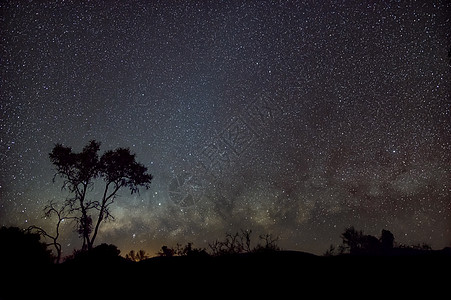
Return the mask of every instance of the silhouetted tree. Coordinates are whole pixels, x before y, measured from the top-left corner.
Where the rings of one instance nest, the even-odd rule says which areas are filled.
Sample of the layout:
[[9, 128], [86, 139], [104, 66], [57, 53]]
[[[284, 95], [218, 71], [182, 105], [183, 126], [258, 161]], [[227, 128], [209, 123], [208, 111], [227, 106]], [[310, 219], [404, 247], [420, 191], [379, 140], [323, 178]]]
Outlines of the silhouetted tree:
[[[56, 173], [54, 177], [58, 176], [63, 179], [63, 183], [62, 188], [67, 189], [73, 194], [73, 197], [66, 200], [64, 207], [69, 207], [69, 211], [73, 214], [78, 223], [78, 227], [77, 231], [83, 239], [83, 249], [92, 249], [94, 243], [97, 236], [100, 225], [103, 221], [112, 218], [109, 208], [116, 198], [118, 190], [124, 187], [129, 189], [132, 194], [138, 191], [140, 187], [149, 188], [152, 179], [151, 175], [147, 173], [147, 168], [135, 160], [135, 155], [130, 153], [130, 149], [120, 148], [113, 150], [107, 151], [99, 158], [100, 143], [92, 139], [83, 149], [81, 153], [74, 153], [70, 147], [65, 147], [60, 144], [56, 144], [49, 156], [51, 161], [56, 168]], [[102, 195], [100, 200], [92, 200], [86, 196], [94, 188], [95, 179], [102, 178], [104, 183]], [[92, 212], [96, 212], [98, 216], [93, 216]]]
[[349, 251], [350, 254], [357, 254], [374, 255], [387, 254], [393, 249], [394, 243], [394, 235], [390, 231], [383, 229], [380, 238], [377, 238], [371, 235], [364, 235], [362, 231], [358, 231], [352, 226], [345, 229], [341, 236], [343, 245], [342, 248]]
[[116, 245], [103, 243], [93, 248], [89, 255], [91, 255], [95, 257], [110, 258], [115, 258], [119, 256], [120, 252]]
[[213, 256], [230, 255], [242, 253], [258, 252], [269, 251], [277, 251], [281, 249], [277, 245], [278, 237], [274, 238], [271, 234], [259, 235], [260, 240], [265, 243], [263, 244], [258, 243], [255, 247], [251, 248], [251, 230], [242, 230], [233, 234], [228, 233], [223, 241], [217, 240], [212, 243], [208, 243]]
[[136, 259], [137, 261], [141, 261], [149, 258], [150, 257], [146, 254], [145, 250], [139, 250], [136, 255]]
[[423, 243], [419, 243], [407, 246], [406, 245], [400, 246], [403, 248], [408, 248], [417, 250], [428, 251], [432, 250], [432, 249], [431, 245], [425, 242], [421, 242]]
[[335, 245], [331, 244], [324, 254], [322, 255], [325, 256], [334, 256], [336, 252], [336, 248]]
[[150, 257], [146, 254], [145, 250], [140, 250], [137, 252], [133, 251], [135, 250], [129, 250], [131, 251], [127, 254], [126, 254], [125, 258], [131, 261], [138, 262], [149, 258]]
[[343, 243], [344, 249], [348, 249], [350, 254], [378, 254], [380, 251], [380, 244], [379, 239], [371, 235], [364, 235], [362, 231], [358, 231], [352, 226], [345, 229], [341, 236]]
[[95, 247], [94, 247], [88, 251], [79, 250], [74, 252], [72, 256], [66, 258], [65, 262], [70, 264], [93, 265], [97, 264], [104, 265], [112, 265], [116, 264], [124, 259], [119, 256], [120, 252], [116, 245], [103, 243]]
[[368, 254], [375, 255], [380, 254], [380, 248], [381, 250], [379, 239], [374, 236], [370, 235], [363, 235], [361, 238], [360, 246], [359, 250], [361, 254]]
[[174, 249], [168, 247], [164, 245], [163, 247], [162, 245], [160, 252], [157, 253], [159, 256], [170, 257], [174, 256], [175, 252]]
[[342, 242], [342, 243], [345, 249], [348, 249], [351, 254], [356, 254], [354, 253], [358, 252], [361, 247], [361, 242], [363, 234], [363, 232], [362, 231], [358, 231], [352, 226], [347, 228], [346, 228], [344, 232], [341, 234]]
[[262, 252], [279, 251], [280, 249], [277, 244], [277, 242], [279, 238], [278, 237], [274, 237], [270, 234], [264, 234], [266, 235], [261, 235], [259, 236], [260, 240], [264, 242], [264, 244], [259, 244], [255, 247], [253, 251], [256, 252]]
[[170, 248], [167, 246], [162, 246], [161, 250], [157, 253], [160, 256], [168, 257], [177, 256], [208, 256], [209, 254], [207, 253], [205, 248], [197, 248], [193, 247], [193, 243], [192, 242], [188, 242], [187, 244], [183, 246], [182, 244], [177, 243], [175, 248]]
[[388, 230], [383, 229], [381, 235], [380, 239], [381, 247], [383, 251], [390, 251], [394, 246], [394, 235]]
[[179, 256], [208, 256], [208, 253], [207, 253], [205, 248], [199, 248], [193, 247], [193, 243], [192, 242], [188, 242], [185, 246], [180, 245], [182, 244], [177, 244], [177, 246], [175, 250], [175, 254]]
[[52, 263], [53, 258], [45, 243], [40, 242], [40, 235], [37, 233], [32, 233], [17, 227], [0, 227], [0, 265], [3, 266], [24, 265], [47, 264]]
[[213, 255], [216, 256], [235, 254], [249, 252], [251, 251], [250, 244], [251, 244], [251, 240], [250, 236], [252, 231], [244, 230], [239, 231], [241, 232], [236, 232], [235, 234], [227, 233], [224, 240], [221, 241], [217, 240], [212, 243], [208, 243]]
[[126, 254], [125, 258], [128, 260], [133, 261], [137, 261], [136, 259], [136, 255], [134, 250], [129, 250], [131, 251], [127, 254]]
[[63, 206], [57, 209], [55, 202], [50, 201], [50, 202], [44, 209], [44, 218], [50, 218], [54, 215], [56, 215], [57, 219], [56, 227], [54, 235], [52, 235], [42, 228], [34, 225], [29, 227], [26, 231], [32, 232], [34, 231], [42, 236], [51, 240], [51, 242], [46, 244], [48, 246], [54, 246], [56, 253], [56, 263], [59, 263], [61, 258], [61, 245], [58, 241], [60, 234], [60, 227], [63, 221], [66, 221], [75, 218], [70, 216], [70, 212], [68, 211], [67, 206]]

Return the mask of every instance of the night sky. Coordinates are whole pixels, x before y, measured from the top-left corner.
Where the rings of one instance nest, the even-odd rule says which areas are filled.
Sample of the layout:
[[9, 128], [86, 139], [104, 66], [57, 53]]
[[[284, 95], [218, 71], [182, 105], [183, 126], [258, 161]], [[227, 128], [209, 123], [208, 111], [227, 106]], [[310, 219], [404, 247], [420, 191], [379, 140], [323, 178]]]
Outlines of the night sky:
[[[25, 227], [37, 225], [52, 231], [55, 220], [44, 219], [42, 208], [51, 200], [62, 203], [69, 193], [61, 189], [62, 180], [52, 181], [55, 171], [47, 155], [57, 142], [78, 151], [92, 139], [102, 142], [101, 152], [119, 147], [129, 147], [154, 177], [150, 189], [132, 195], [123, 188], [112, 210], [115, 220], [102, 225], [97, 242], [114, 243], [125, 253], [132, 249], [144, 249], [152, 255], [163, 245], [191, 242], [198, 248], [239, 229], [252, 229], [255, 243], [259, 234], [269, 233], [280, 237], [279, 247], [322, 254], [332, 244], [338, 244], [344, 228], [352, 225], [378, 237], [382, 229], [390, 229], [398, 243], [411, 244], [425, 242], [438, 249], [451, 245], [451, 69], [447, 55], [451, 45], [451, 4], [446, 1], [388, 1], [1, 1], [0, 46], [1, 51], [0, 124], [0, 225]], [[82, 244], [71, 222], [63, 226], [63, 255], [70, 254]]]

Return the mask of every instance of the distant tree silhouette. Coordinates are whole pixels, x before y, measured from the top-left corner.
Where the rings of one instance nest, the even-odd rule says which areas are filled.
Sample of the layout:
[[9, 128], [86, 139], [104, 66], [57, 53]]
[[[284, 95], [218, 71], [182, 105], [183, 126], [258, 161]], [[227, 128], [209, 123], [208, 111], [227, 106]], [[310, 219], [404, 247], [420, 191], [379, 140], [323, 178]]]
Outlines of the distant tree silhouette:
[[344, 251], [349, 250], [349, 254], [361, 254], [370, 255], [387, 254], [393, 249], [394, 245], [394, 235], [390, 231], [383, 229], [381, 235], [379, 239], [371, 235], [364, 235], [362, 231], [358, 231], [352, 226], [345, 229], [341, 236], [342, 240], [342, 248]]
[[175, 253], [174, 249], [170, 248], [167, 246], [163, 245], [161, 248], [160, 252], [156, 253], [160, 256], [169, 257], [171, 257], [175, 255]]
[[241, 228], [240, 232], [236, 232], [235, 234], [227, 233], [223, 241], [217, 240], [212, 243], [209, 243], [209, 246], [214, 256], [218, 256], [234, 254], [251, 252], [251, 236], [252, 230], [242, 230]]
[[205, 248], [199, 248], [193, 247], [193, 243], [191, 242], [189, 242], [184, 246], [177, 244], [177, 248], [175, 252], [177, 255], [182, 256], [208, 256], [208, 253], [207, 253]]
[[98, 264], [103, 265], [114, 264], [119, 262], [124, 259], [119, 256], [120, 252], [116, 245], [103, 243], [95, 247], [94, 247], [88, 251], [79, 250], [74, 252], [72, 256], [66, 258], [65, 262], [70, 264], [93, 265]]
[[253, 251], [256, 252], [260, 252], [265, 251], [263, 252], [270, 251], [279, 251], [280, 249], [278, 245], [277, 246], [277, 242], [279, 239], [278, 237], [274, 237], [270, 234], [263, 234], [265, 235], [260, 235], [259, 237], [261, 241], [264, 241], [264, 244], [259, 244], [255, 247]]
[[331, 244], [328, 249], [327, 249], [323, 255], [324, 256], [334, 256], [336, 252], [336, 248], [335, 245]]
[[381, 246], [383, 251], [390, 251], [394, 246], [394, 236], [390, 231], [383, 229], [381, 235], [380, 240]]
[[131, 261], [138, 262], [149, 258], [150, 257], [146, 254], [145, 250], [140, 250], [137, 252], [133, 251], [135, 250], [130, 250], [130, 251], [125, 257], [126, 259]]
[[347, 228], [346, 228], [344, 232], [341, 234], [342, 242], [344, 249], [348, 249], [351, 254], [355, 254], [357, 252], [361, 249], [361, 245], [363, 233], [362, 231], [358, 231], [352, 226]]
[[255, 247], [251, 248], [251, 230], [241, 230], [233, 234], [228, 233], [223, 241], [217, 240], [212, 243], [208, 243], [213, 256], [233, 255], [234, 254], [244, 253], [272, 251], [277, 251], [281, 249], [277, 246], [278, 237], [274, 237], [270, 234], [260, 235], [259, 239], [264, 242], [264, 244], [258, 243]]
[[430, 244], [423, 242], [421, 243], [419, 243], [411, 245], [405, 245], [403, 244], [399, 246], [399, 248], [406, 249], [411, 249], [424, 251], [428, 251], [432, 250], [432, 248]]
[[[394, 256], [408, 256], [431, 255], [447, 255], [451, 254], [448, 248], [439, 251], [435, 250], [427, 243], [420, 243], [412, 245], [396, 244], [394, 234], [388, 230], [383, 229], [379, 238], [371, 235], [364, 235], [362, 230], [357, 230], [352, 226], [345, 229], [341, 236], [342, 240], [342, 244], [338, 246], [338, 255], [340, 255], [348, 253], [352, 255], [371, 255]], [[331, 245], [329, 249], [324, 254], [324, 256], [331, 256], [335, 255], [335, 246]]]
[[108, 258], [115, 258], [119, 256], [120, 252], [120, 250], [115, 245], [111, 244], [102, 243], [91, 250], [90, 255], [97, 257]]
[[176, 247], [174, 248], [170, 248], [167, 246], [162, 246], [161, 250], [157, 253], [160, 256], [168, 257], [177, 256], [208, 256], [209, 254], [207, 253], [205, 248], [197, 248], [193, 247], [193, 243], [192, 242], [188, 242], [187, 244], [183, 246], [182, 244], [177, 243]]
[[0, 265], [3, 266], [49, 264], [53, 262], [53, 258], [45, 243], [40, 242], [40, 235], [37, 233], [32, 233], [17, 227], [0, 227]]
[[361, 239], [359, 253], [362, 254], [368, 254], [375, 255], [380, 254], [380, 249], [381, 249], [379, 241], [379, 239], [374, 236], [370, 235], [363, 235]]
[[[147, 167], [135, 161], [135, 155], [130, 153], [130, 149], [122, 148], [107, 151], [99, 158], [100, 143], [92, 139], [83, 149], [81, 153], [74, 153], [70, 147], [66, 147], [60, 144], [56, 144], [49, 156], [51, 161], [56, 168], [56, 173], [54, 177], [58, 176], [63, 179], [63, 183], [62, 188], [67, 189], [74, 195], [65, 201], [62, 209], [67, 209], [76, 220], [78, 225], [77, 231], [83, 239], [83, 249], [92, 250], [101, 223], [105, 220], [114, 218], [110, 212], [110, 206], [116, 198], [118, 191], [122, 188], [128, 188], [132, 194], [139, 191], [140, 187], [149, 188], [152, 179], [151, 175], [147, 173]], [[88, 197], [88, 193], [93, 190], [94, 184], [100, 182], [95, 179], [103, 179], [104, 186], [101, 198], [98, 200], [92, 200]]]

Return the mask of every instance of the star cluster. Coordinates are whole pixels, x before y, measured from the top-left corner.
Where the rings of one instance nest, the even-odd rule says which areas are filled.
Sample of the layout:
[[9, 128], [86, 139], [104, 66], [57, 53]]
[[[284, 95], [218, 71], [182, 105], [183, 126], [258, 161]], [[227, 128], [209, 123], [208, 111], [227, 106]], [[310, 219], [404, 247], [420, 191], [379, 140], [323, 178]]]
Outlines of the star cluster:
[[[129, 147], [154, 177], [151, 189], [131, 196], [124, 189], [113, 210], [115, 221], [103, 224], [99, 239], [118, 245], [121, 250], [148, 249], [155, 252], [163, 244], [193, 242], [199, 246], [240, 228], [279, 235], [281, 247], [321, 253], [332, 243], [337, 243], [343, 228], [352, 225], [376, 235], [384, 228], [391, 230], [399, 243], [427, 242], [436, 248], [450, 246], [451, 212], [451, 153], [450, 70], [448, 52], [450, 48], [451, 6], [447, 1], [380, 2], [352, 1], [85, 1], [6, 1], [1, 4], [1, 29], [0, 215], [1, 225], [26, 227], [32, 223], [51, 229], [52, 221], [43, 218], [42, 209], [49, 200], [62, 201], [68, 196], [58, 181], [52, 182], [54, 171], [47, 155], [57, 142], [80, 150], [91, 139], [102, 141], [102, 151], [119, 147]], [[70, 224], [64, 230], [64, 248], [67, 254], [80, 243]]]

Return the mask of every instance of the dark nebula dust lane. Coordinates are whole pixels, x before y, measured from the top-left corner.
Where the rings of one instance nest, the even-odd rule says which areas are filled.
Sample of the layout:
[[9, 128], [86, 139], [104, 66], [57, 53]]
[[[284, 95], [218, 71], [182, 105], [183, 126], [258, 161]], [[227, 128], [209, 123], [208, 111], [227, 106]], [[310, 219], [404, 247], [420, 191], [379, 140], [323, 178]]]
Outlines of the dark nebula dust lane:
[[[61, 190], [61, 181], [52, 182], [54, 170], [47, 155], [58, 142], [79, 152], [92, 138], [102, 142], [101, 151], [128, 146], [154, 177], [151, 188], [132, 195], [122, 190], [112, 209], [115, 220], [101, 225], [98, 241], [116, 244], [125, 253], [132, 249], [145, 249], [154, 254], [163, 245], [192, 242], [199, 247], [238, 229], [251, 229], [257, 234], [269, 233], [280, 237], [280, 247], [322, 254], [330, 244], [337, 244], [344, 228], [352, 225], [376, 236], [383, 229], [389, 229], [399, 243], [411, 244], [426, 242], [434, 248], [442, 248], [451, 244], [451, 126], [450, 91], [451, 5], [446, 1], [381, 2], [291, 1], [46, 1], [26, 2], [7, 1], [0, 3], [1, 69], [0, 109], [0, 225], [26, 227], [32, 224], [53, 229], [53, 220], [43, 218], [42, 208], [50, 201], [64, 201], [69, 192]], [[62, 229], [63, 252], [69, 254], [82, 243], [68, 221]]]

